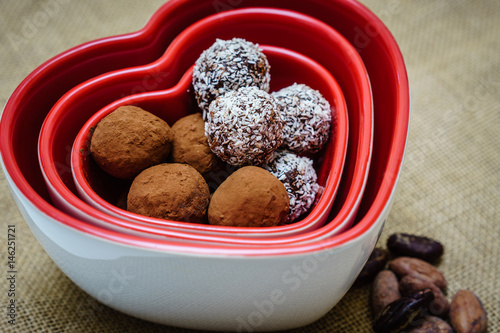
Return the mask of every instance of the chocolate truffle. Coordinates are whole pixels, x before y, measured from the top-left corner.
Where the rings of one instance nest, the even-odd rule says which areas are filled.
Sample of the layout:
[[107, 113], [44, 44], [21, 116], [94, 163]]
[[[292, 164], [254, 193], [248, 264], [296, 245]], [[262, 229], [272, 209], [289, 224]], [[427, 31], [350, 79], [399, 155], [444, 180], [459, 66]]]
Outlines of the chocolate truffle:
[[170, 161], [178, 163], [185, 163], [192, 166], [205, 177], [211, 171], [220, 168], [221, 160], [210, 150], [204, 128], [205, 124], [200, 113], [196, 113], [184, 117], [176, 121], [172, 127], [173, 136], [172, 149], [170, 156]]
[[205, 131], [211, 150], [224, 161], [232, 165], [260, 165], [266, 162], [272, 154], [282, 143], [282, 131], [284, 123], [280, 115], [279, 107], [269, 94], [255, 87], [243, 87], [236, 91], [231, 91], [218, 98], [210, 105], [206, 120]]
[[316, 172], [313, 166], [313, 161], [307, 157], [300, 157], [293, 153], [283, 150], [279, 150], [274, 153], [272, 158], [269, 163], [262, 167], [269, 171], [281, 181], [285, 187], [290, 199], [290, 209], [286, 223], [292, 222], [301, 215], [309, 210], [313, 203], [320, 187], [317, 183], [317, 177]]
[[215, 43], [209, 48], [204, 51], [197, 60], [194, 67], [192, 81], [197, 102], [200, 108], [204, 111], [204, 115], [211, 102], [228, 91], [235, 90], [241, 87], [251, 86], [255, 86], [267, 92], [269, 91], [270, 75], [270, 67], [267, 58], [258, 45], [252, 43], [241, 38], [234, 38], [230, 40], [225, 40], [217, 39]]
[[210, 224], [215, 225], [246, 227], [266, 227], [279, 225], [284, 222], [288, 214], [289, 206], [289, 200], [287, 192], [283, 184], [274, 176], [269, 172], [260, 167], [252, 166], [247, 166], [239, 169], [229, 176], [218, 188], [213, 194], [210, 203], [208, 210], [208, 220]]
[[143, 170], [155, 164], [165, 162], [171, 149], [172, 135], [170, 127], [166, 122], [154, 115], [138, 107], [132, 106], [121, 106], [103, 118], [96, 126], [91, 139], [90, 150], [93, 158], [101, 168], [112, 176], [123, 179], [132, 179]]
[[132, 212], [143, 215], [158, 218], [179, 221], [201, 223], [206, 222], [206, 214], [210, 196], [208, 186], [204, 179], [198, 171], [189, 165], [176, 163], [165, 163], [153, 166], [141, 172], [133, 181], [128, 194], [127, 201], [127, 209]]
[[330, 129], [332, 118], [332, 111], [329, 103], [322, 95], [319, 91], [315, 90], [304, 84], [296, 84], [296, 83], [271, 94], [276, 100], [281, 107], [283, 117], [285, 121], [285, 125], [283, 129], [283, 144], [285, 148], [300, 154], [307, 153], [314, 153], [320, 150], [327, 141], [329, 137]]

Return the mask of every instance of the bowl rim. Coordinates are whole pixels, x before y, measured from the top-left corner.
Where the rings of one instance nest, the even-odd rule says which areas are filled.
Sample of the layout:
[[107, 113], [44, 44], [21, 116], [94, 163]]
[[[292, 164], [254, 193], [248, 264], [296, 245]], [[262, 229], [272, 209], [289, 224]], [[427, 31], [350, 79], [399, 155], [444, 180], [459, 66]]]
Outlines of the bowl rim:
[[[112, 37], [108, 37], [78, 45], [48, 60], [29, 74], [18, 86], [5, 104], [0, 123], [0, 162], [13, 191], [17, 191], [33, 207], [55, 223], [59, 223], [63, 226], [86, 234], [90, 237], [94, 237], [123, 246], [131, 246], [154, 251], [168, 251], [168, 242], [153, 246], [149, 241], [145, 244], [139, 240], [130, 239], [126, 236], [112, 233], [103, 233], [101, 228], [86, 224], [54, 207], [32, 188], [24, 176], [16, 162], [10, 141], [9, 131], [16, 120], [16, 106], [20, 104], [25, 91], [30, 91], [46, 73], [58, 68], [58, 63], [63, 62], [76, 53], [99, 49], [103, 44], [114, 43], [126, 39], [132, 40], [142, 38], [153, 30], [154, 25], [159, 25], [162, 19], [179, 8], [183, 5], [182, 0], [171, 0], [160, 8], [152, 17], [145, 27], [137, 32]], [[371, 228], [387, 207], [393, 195], [401, 172], [408, 134], [409, 118], [409, 91], [408, 78], [403, 58], [397, 43], [385, 25], [365, 6], [353, 0], [347, 0], [342, 3], [366, 21], [374, 25], [383, 36], [382, 45], [393, 61], [396, 70], [398, 91], [396, 105], [399, 128], [393, 136], [393, 145], [387, 161], [387, 170], [383, 177], [388, 180], [382, 183], [369, 209], [356, 225], [341, 234], [333, 236], [320, 242], [305, 244], [289, 249], [282, 247], [280, 251], [275, 252], [274, 255], [287, 255], [319, 251], [337, 246], [346, 245], [353, 242]], [[269, 256], [266, 251], [255, 249], [252, 254], [256, 256]], [[230, 250], [223, 255], [229, 258], [233, 255]], [[177, 252], [185, 253], [188, 249], [178, 249]]]
[[[319, 27], [343, 46], [340, 50], [344, 58], [349, 60], [352, 65], [353, 80], [361, 97], [359, 108], [361, 112], [359, 134], [355, 139], [358, 144], [355, 153], [354, 174], [350, 188], [341, 209], [332, 221], [320, 228], [301, 234], [287, 236], [259, 238], [245, 238], [228, 235], [218, 235], [194, 234], [184, 230], [166, 231], [163, 234], [168, 232], [169, 236], [191, 238], [212, 241], [224, 241], [237, 244], [273, 245], [307, 241], [311, 241], [318, 237], [327, 237], [333, 233], [341, 231], [346, 221], [353, 221], [367, 181], [372, 150], [373, 114], [373, 103], [369, 78], [362, 60], [351, 44], [338, 32], [323, 22], [312, 17], [295, 11], [263, 7], [253, 7], [212, 14], [198, 21], [183, 31], [182, 35], [178, 41], [183, 42], [193, 35], [209, 26], [216, 24], [221, 20], [226, 18], [232, 21], [243, 19], [261, 20], [264, 15], [270, 17], [279, 22], [301, 21], [303, 25], [317, 30]], [[85, 214], [97, 219], [114, 225], [119, 224], [129, 229], [137, 226], [126, 225], [126, 221], [104, 214], [86, 204], [67, 188], [58, 174], [54, 161], [51, 157], [50, 148], [53, 142], [53, 126], [57, 124], [57, 119], [65, 114], [64, 105], [68, 99], [81, 94], [96, 81], [101, 82], [115, 79], [118, 73], [124, 72], [125, 74], [138, 72], [138, 67], [127, 70], [119, 70], [104, 74], [92, 80], [87, 81], [69, 91], [56, 103], [47, 116], [40, 132], [39, 147], [39, 159], [42, 172], [47, 182], [64, 202], [71, 200], [71, 209], [75, 209], [80, 212], [84, 209]], [[189, 224], [189, 227], [217, 231], [223, 229], [208, 225], [195, 225]], [[241, 233], [252, 233], [252, 228], [242, 228], [230, 227]], [[169, 58], [161, 58], [152, 64], [158, 64]], [[173, 41], [171, 45], [175, 53], [177, 47]], [[158, 234], [158, 230], [148, 229], [154, 234]], [[153, 65], [149, 64], [145, 66], [149, 69]], [[293, 223], [291, 228], [295, 227]]]
[[317, 203], [305, 218], [294, 223], [277, 227], [244, 228], [217, 226], [209, 229], [197, 224], [152, 218], [126, 211], [111, 204], [99, 196], [92, 188], [88, 182], [82, 160], [82, 152], [87, 155], [91, 129], [104, 117], [120, 105], [134, 105], [138, 102], [150, 96], [157, 96], [168, 91], [173, 92], [185, 88], [191, 81], [192, 66], [174, 87], [161, 91], [153, 91], [127, 96], [108, 105], [92, 115], [81, 128], [76, 137], [71, 152], [71, 160], [73, 179], [82, 200], [94, 207], [122, 219], [131, 221], [126, 224], [134, 228], [136, 222], [149, 224], [153, 227], [181, 227], [187, 230], [230, 232], [232, 236], [242, 232], [244, 236], [257, 237], [259, 233], [266, 235], [270, 234], [274, 237], [283, 234], [289, 235], [308, 230], [319, 224], [332, 207], [334, 198], [340, 183], [347, 150], [348, 124], [347, 106], [341, 88], [331, 73], [318, 63], [312, 59], [294, 51], [285, 48], [267, 45], [259, 45], [267, 55], [283, 55], [295, 60], [301, 60], [305, 63], [304, 67], [317, 72], [327, 84], [324, 90], [328, 89], [335, 100], [330, 101], [332, 106], [336, 104], [331, 130], [335, 132], [332, 136], [328, 150], [329, 158], [332, 164], [325, 173], [326, 183]]

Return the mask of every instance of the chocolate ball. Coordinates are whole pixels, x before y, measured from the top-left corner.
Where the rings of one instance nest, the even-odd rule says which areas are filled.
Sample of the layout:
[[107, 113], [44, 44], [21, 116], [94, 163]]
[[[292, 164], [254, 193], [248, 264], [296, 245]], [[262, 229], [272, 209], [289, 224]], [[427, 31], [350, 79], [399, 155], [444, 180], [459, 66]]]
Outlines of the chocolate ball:
[[206, 215], [210, 197], [208, 186], [204, 179], [198, 171], [189, 165], [176, 163], [163, 163], [149, 168], [140, 173], [133, 181], [128, 194], [127, 201], [127, 209], [132, 212], [146, 216], [169, 220], [200, 223], [206, 222]]
[[192, 81], [197, 102], [200, 108], [205, 112], [213, 100], [229, 91], [248, 86], [255, 86], [265, 91], [269, 91], [270, 76], [270, 67], [267, 58], [258, 45], [252, 43], [241, 38], [234, 38], [230, 40], [225, 40], [217, 39], [215, 43], [203, 52], [197, 60], [194, 67]]
[[283, 223], [288, 215], [289, 205], [289, 198], [286, 190], [283, 184], [274, 176], [269, 172], [260, 167], [252, 166], [247, 166], [239, 169], [229, 176], [218, 188], [213, 194], [211, 200], [208, 210], [208, 220], [210, 224], [215, 225], [246, 227], [264, 227], [275, 226]]
[[317, 183], [317, 175], [313, 165], [313, 161], [307, 157], [300, 157], [293, 153], [287, 151], [279, 150], [274, 153], [272, 158], [269, 163], [263, 166], [267, 170], [275, 176], [282, 182], [286, 189], [290, 199], [290, 208], [286, 223], [292, 222], [305, 212], [307, 212], [314, 202], [320, 187]]
[[196, 113], [184, 117], [176, 121], [172, 127], [173, 136], [172, 149], [170, 156], [170, 160], [175, 163], [185, 163], [192, 166], [205, 177], [209, 172], [220, 168], [221, 164], [221, 160], [210, 150], [204, 128], [205, 124], [200, 113]]
[[322, 95], [319, 91], [315, 90], [304, 84], [296, 84], [296, 83], [271, 94], [276, 100], [276, 102], [281, 106], [282, 116], [285, 122], [283, 130], [283, 146], [287, 149], [300, 154], [307, 153], [314, 153], [320, 150], [328, 140], [329, 136], [332, 119], [332, 111], [329, 102]]
[[224, 161], [232, 165], [260, 165], [268, 161], [272, 154], [282, 143], [283, 120], [280, 115], [279, 107], [269, 94], [255, 87], [243, 87], [236, 91], [231, 91], [218, 98], [210, 105], [206, 120], [205, 131], [211, 150]]
[[138, 107], [132, 106], [121, 106], [103, 118], [96, 126], [91, 139], [90, 150], [93, 158], [102, 169], [114, 177], [124, 179], [132, 179], [143, 170], [153, 165], [165, 162], [171, 149], [172, 135], [170, 127], [164, 120]]

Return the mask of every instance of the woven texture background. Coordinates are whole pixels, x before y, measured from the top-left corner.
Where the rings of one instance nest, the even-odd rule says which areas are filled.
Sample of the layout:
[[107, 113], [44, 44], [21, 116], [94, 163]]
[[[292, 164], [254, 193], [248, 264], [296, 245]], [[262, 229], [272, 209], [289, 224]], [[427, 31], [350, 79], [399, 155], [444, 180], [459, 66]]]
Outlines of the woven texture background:
[[[500, 4], [498, 0], [469, 1], [465, 0], [362, 0], [365, 4], [383, 19], [399, 43], [408, 68], [412, 99], [411, 126], [406, 158], [394, 204], [379, 242], [383, 247], [389, 234], [399, 231], [427, 235], [440, 240], [446, 246], [445, 255], [439, 266], [449, 281], [448, 298], [459, 289], [472, 289], [483, 301], [489, 316], [489, 332], [500, 332], [500, 124]], [[85, 1], [65, 0], [0, 1], [0, 103], [2, 107], [19, 82], [45, 60], [71, 47], [96, 38], [135, 31], [142, 27], [156, 9], [162, 5], [164, 0], [133, 1], [129, 0]], [[0, 281], [0, 303], [3, 309], [0, 316], [0, 332], [195, 332], [187, 330], [156, 325], [127, 316], [102, 305], [88, 296], [67, 278], [49, 258], [31, 233], [14, 203], [2, 171], [0, 175], [0, 219], [2, 227], [0, 234], [1, 272], [6, 269], [6, 223], [17, 226], [18, 298], [18, 319], [14, 330], [6, 323], [5, 308], [7, 296], [5, 273]], [[369, 286], [353, 287], [336, 307], [320, 320], [292, 332], [371, 332], [372, 315], [368, 306]]]

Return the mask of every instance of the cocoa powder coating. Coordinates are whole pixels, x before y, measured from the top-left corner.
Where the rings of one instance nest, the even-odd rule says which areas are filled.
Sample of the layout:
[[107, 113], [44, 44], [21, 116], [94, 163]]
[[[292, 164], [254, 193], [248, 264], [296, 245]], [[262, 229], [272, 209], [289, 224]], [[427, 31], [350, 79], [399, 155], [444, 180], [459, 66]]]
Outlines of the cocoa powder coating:
[[195, 113], [184, 117], [175, 122], [172, 127], [173, 137], [172, 148], [170, 160], [175, 163], [183, 163], [191, 165], [204, 176], [211, 171], [219, 168], [221, 164], [220, 160], [210, 149], [207, 138], [205, 135], [205, 124], [201, 113]]
[[143, 170], [149, 167], [166, 161], [171, 149], [172, 135], [170, 127], [167, 123], [158, 117], [140, 108], [133, 106], [121, 106], [102, 119], [97, 125], [92, 136], [90, 150], [93, 158], [101, 168], [112, 176], [123, 179], [132, 179]]
[[134, 180], [129, 191], [127, 199], [127, 209], [132, 212], [146, 216], [177, 221], [200, 223], [206, 222], [206, 214], [210, 196], [208, 186], [204, 179], [198, 171], [189, 165], [176, 163], [163, 163], [149, 168], [140, 173]]
[[289, 198], [286, 190], [283, 184], [274, 176], [268, 171], [256, 166], [247, 166], [239, 169], [229, 176], [218, 188], [213, 194], [211, 200], [208, 210], [208, 220], [210, 224], [217, 225], [245, 227], [266, 227], [279, 225], [284, 222], [287, 217], [289, 209]]

